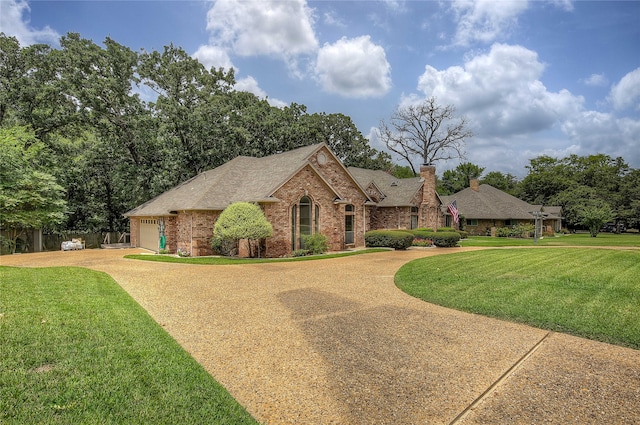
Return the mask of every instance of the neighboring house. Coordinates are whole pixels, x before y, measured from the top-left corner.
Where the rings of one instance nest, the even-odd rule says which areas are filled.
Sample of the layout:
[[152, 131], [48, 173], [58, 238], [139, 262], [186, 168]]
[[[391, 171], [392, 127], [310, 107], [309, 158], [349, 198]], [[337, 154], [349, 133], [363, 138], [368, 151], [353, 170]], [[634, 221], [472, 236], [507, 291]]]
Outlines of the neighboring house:
[[266, 257], [276, 257], [286, 255], [302, 247], [301, 236], [322, 233], [328, 238], [330, 249], [335, 251], [363, 245], [366, 230], [384, 228], [439, 227], [444, 219], [440, 211], [441, 202], [435, 191], [435, 167], [421, 168], [422, 177], [411, 179], [397, 179], [383, 172], [353, 168], [347, 169], [325, 144], [321, 143], [262, 158], [238, 157], [219, 167], [202, 173], [126, 213], [130, 219], [131, 245], [158, 251], [160, 237], [164, 236], [168, 252], [186, 251], [196, 256], [213, 254], [210, 246], [214, 225], [221, 212], [231, 203], [240, 201], [253, 202], [259, 204], [274, 229], [273, 236], [266, 240]]
[[493, 235], [496, 227], [506, 227], [521, 224], [535, 224], [534, 213], [540, 213], [543, 219], [538, 223], [542, 225], [542, 231], [551, 231], [555, 232], [561, 230], [561, 207], [553, 206], [532, 205], [492, 186], [485, 184], [480, 185], [477, 179], [471, 179], [470, 187], [451, 195], [441, 197], [443, 204], [443, 212], [446, 216], [446, 225], [451, 226], [451, 217], [446, 209], [449, 204], [455, 200], [459, 215], [465, 219], [464, 229], [472, 235]]

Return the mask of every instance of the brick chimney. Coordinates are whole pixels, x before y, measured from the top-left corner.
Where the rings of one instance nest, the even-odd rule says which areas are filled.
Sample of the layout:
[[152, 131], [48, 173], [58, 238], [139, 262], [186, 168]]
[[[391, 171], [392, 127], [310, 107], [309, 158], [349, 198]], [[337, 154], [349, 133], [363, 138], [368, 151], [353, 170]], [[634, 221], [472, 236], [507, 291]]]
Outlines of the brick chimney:
[[475, 191], [478, 192], [479, 192], [479, 180], [477, 179], [470, 179], [470, 188]]
[[436, 171], [435, 166], [431, 165], [422, 165], [420, 168], [420, 176], [424, 179], [423, 194], [423, 203], [432, 204], [434, 200], [436, 191]]
[[422, 165], [420, 168], [420, 177], [424, 180], [423, 189], [423, 198], [421, 203], [418, 223], [419, 227], [423, 227], [435, 229], [440, 228], [441, 218], [441, 213], [439, 207], [439, 200], [436, 193], [436, 170], [434, 165]]

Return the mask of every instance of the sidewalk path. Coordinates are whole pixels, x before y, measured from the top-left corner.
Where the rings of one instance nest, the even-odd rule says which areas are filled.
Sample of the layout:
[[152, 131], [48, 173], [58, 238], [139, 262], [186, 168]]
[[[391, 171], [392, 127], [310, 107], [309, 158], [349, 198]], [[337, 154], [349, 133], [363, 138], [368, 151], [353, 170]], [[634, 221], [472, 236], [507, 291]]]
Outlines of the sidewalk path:
[[640, 352], [439, 307], [408, 296], [396, 288], [392, 278], [401, 265], [416, 258], [466, 250], [458, 249], [429, 249], [380, 253], [318, 261], [221, 266], [188, 265], [125, 260], [122, 256], [139, 250], [96, 250], [27, 254], [1, 257], [0, 265], [40, 266], [75, 265], [107, 272], [139, 303], [259, 421], [265, 424], [518, 424], [546, 423], [565, 424], [640, 424]]

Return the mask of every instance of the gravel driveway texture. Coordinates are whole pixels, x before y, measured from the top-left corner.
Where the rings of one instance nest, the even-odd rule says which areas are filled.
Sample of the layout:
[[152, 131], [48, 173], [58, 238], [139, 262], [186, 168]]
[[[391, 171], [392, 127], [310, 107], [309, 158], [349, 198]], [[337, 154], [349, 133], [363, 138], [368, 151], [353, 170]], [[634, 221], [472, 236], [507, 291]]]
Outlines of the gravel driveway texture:
[[401, 265], [415, 258], [462, 251], [463, 248], [396, 251], [317, 261], [220, 266], [187, 265], [127, 260], [122, 256], [143, 250], [94, 250], [13, 255], [0, 258], [0, 265], [35, 266], [74, 265], [107, 272], [262, 424], [485, 424], [489, 423], [640, 424], [640, 351], [600, 343], [443, 308], [410, 297], [394, 287], [393, 276]]

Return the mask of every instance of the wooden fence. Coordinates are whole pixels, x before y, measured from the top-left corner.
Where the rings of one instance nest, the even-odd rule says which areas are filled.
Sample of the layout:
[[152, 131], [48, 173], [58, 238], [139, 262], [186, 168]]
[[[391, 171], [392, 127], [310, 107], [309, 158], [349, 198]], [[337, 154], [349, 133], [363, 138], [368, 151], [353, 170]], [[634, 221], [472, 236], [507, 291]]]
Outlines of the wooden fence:
[[[85, 248], [88, 249], [100, 248], [106, 239], [108, 243], [124, 242], [127, 243], [130, 241], [127, 233], [126, 238], [122, 238], [122, 233], [116, 232], [100, 232], [96, 233], [76, 232], [70, 231], [57, 234], [41, 234], [41, 240], [42, 246], [40, 251], [51, 251], [60, 250], [62, 242], [80, 238], [85, 242]], [[35, 252], [39, 251], [36, 246], [40, 237], [38, 231], [26, 231], [18, 240], [16, 246], [16, 253], [22, 253]], [[0, 254], [6, 254], [10, 253], [8, 246], [3, 245], [0, 249]], [[6, 231], [0, 234], [5, 238], [10, 237]]]

